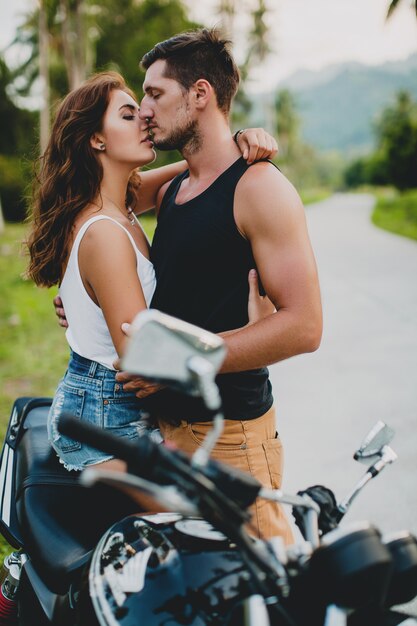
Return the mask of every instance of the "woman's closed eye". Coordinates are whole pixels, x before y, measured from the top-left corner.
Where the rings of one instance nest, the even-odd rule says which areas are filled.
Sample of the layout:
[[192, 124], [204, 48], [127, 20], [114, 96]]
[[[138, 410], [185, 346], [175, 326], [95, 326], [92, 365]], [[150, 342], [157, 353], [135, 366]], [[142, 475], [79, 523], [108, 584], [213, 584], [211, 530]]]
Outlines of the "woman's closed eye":
[[139, 111], [139, 107], [136, 105], [127, 104], [123, 104], [119, 109], [122, 119], [126, 119], [126, 120], [130, 121], [134, 120], [137, 116]]

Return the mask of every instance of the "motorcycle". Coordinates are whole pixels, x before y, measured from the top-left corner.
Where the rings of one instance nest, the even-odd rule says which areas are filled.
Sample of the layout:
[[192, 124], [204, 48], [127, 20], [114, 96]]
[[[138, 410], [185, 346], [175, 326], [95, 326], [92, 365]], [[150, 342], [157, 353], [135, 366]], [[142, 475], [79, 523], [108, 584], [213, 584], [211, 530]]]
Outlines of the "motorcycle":
[[[388, 444], [393, 433], [380, 423], [365, 440], [355, 455], [370, 465], [362, 480], [338, 506], [331, 491], [319, 485], [293, 496], [265, 488], [249, 476], [211, 460], [210, 452], [222, 428], [221, 402], [214, 378], [224, 355], [223, 341], [216, 336], [152, 310], [139, 315], [122, 365], [127, 370], [202, 398], [213, 419], [213, 430], [191, 459], [178, 451], [171, 451], [144, 436], [134, 443], [120, 439], [67, 415], [60, 423], [62, 432], [127, 461], [128, 474], [115, 473], [91, 467], [78, 476], [64, 470], [47, 442], [46, 417], [51, 401], [44, 398], [20, 398], [14, 404], [0, 462], [0, 531], [9, 543], [20, 551], [7, 557], [0, 589], [0, 625], [43, 626], [51, 623], [61, 626], [153, 626], [157, 624], [279, 626], [380, 626], [417, 624], [417, 620], [390, 608], [409, 601], [417, 595], [417, 540], [408, 532], [386, 539], [369, 523], [338, 527], [341, 520], [362, 488], [397, 457]], [[252, 538], [244, 528], [249, 521], [247, 509], [258, 496], [291, 505], [304, 539], [286, 549], [278, 538], [267, 541]], [[141, 513], [130, 496], [134, 490], [152, 497], [165, 512]]]

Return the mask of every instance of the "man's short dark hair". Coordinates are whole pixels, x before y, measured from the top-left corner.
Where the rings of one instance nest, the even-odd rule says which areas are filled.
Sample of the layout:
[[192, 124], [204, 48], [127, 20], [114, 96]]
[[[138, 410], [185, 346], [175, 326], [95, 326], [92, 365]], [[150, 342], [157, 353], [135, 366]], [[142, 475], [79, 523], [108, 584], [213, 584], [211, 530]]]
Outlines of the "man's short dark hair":
[[239, 71], [230, 51], [231, 41], [222, 38], [219, 32], [215, 29], [201, 29], [182, 33], [157, 44], [142, 59], [141, 64], [146, 70], [158, 60], [166, 60], [165, 77], [174, 79], [187, 91], [198, 80], [203, 78], [211, 84], [216, 95], [218, 106], [224, 113], [228, 114], [232, 100], [237, 90], [239, 83]]

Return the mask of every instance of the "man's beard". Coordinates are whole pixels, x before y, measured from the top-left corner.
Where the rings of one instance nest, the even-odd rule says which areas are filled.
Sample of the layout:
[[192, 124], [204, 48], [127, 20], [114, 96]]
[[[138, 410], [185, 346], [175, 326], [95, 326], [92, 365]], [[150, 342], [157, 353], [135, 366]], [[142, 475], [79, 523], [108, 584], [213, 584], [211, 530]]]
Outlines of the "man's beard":
[[196, 152], [200, 149], [202, 142], [201, 136], [198, 127], [197, 121], [195, 120], [189, 122], [181, 128], [174, 129], [168, 137], [163, 138], [160, 140], [154, 139], [153, 141], [155, 148], [162, 150], [177, 150], [183, 153], [192, 154]]

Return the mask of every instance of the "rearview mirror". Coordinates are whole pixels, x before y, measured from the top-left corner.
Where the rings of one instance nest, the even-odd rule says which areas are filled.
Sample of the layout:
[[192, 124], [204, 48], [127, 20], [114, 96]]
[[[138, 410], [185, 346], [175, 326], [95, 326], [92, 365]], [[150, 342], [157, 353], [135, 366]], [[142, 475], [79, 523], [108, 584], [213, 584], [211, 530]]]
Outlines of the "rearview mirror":
[[131, 326], [131, 332], [125, 353], [122, 359], [122, 366], [124, 370], [182, 390], [193, 395], [198, 393], [195, 378], [190, 370], [190, 361], [195, 357], [203, 357], [205, 361], [211, 365], [213, 376], [219, 369], [224, 359], [226, 350], [224, 342], [221, 337], [198, 327], [153, 309], [149, 309], [141, 312], [136, 316]]
[[384, 447], [390, 443], [394, 436], [395, 432], [382, 421], [378, 421], [372, 429], [371, 429], [362, 442], [359, 448], [354, 454], [354, 459], [366, 464], [372, 463], [382, 456]]

